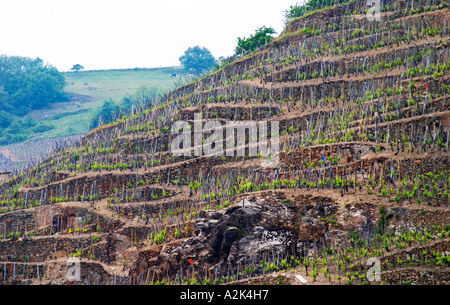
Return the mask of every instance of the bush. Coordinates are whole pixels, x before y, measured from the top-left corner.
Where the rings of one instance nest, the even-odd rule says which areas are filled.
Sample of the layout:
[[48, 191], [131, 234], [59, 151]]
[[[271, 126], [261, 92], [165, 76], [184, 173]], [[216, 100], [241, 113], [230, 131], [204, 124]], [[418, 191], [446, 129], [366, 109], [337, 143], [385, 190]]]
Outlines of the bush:
[[122, 116], [130, 114], [133, 105], [143, 105], [146, 107], [150, 107], [153, 103], [153, 99], [160, 97], [163, 93], [163, 89], [159, 86], [155, 86], [143, 85], [133, 94], [125, 96], [124, 98], [117, 102], [111, 99], [104, 101], [101, 107], [98, 108], [91, 117], [90, 122], [90, 129], [96, 128], [104, 124], [107, 124], [117, 119], [120, 119]]
[[186, 70], [198, 75], [204, 72], [213, 68], [216, 63], [216, 60], [208, 49], [204, 47], [202, 48], [199, 46], [195, 46], [193, 47], [189, 47], [185, 52], [179, 59], [180, 63]]
[[235, 52], [237, 55], [242, 53], [246, 54], [250, 53], [254, 51], [258, 48], [263, 46], [266, 44], [271, 42], [274, 37], [270, 35], [277, 34], [273, 28], [263, 26], [255, 31], [255, 34], [250, 36], [249, 38], [245, 38], [245, 36], [242, 40], [239, 36], [238, 41], [238, 45], [236, 48]]

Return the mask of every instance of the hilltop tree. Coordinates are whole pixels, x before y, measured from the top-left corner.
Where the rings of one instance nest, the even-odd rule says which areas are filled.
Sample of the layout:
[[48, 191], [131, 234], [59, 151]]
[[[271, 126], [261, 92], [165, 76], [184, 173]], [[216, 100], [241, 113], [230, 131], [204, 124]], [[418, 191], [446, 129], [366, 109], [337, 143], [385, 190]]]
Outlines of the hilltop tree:
[[[12, 109], [12, 107], [10, 103], [10, 98], [7, 92], [5, 91], [3, 86], [1, 84], [0, 87], [0, 105], [2, 105], [2, 109], [7, 109], [5, 110], [11, 111]], [[0, 127], [1, 125], [1, 120], [0, 122]]]
[[84, 68], [83, 66], [79, 64], [75, 64], [71, 69], [73, 71], [78, 72], [79, 70], [83, 70]]
[[252, 35], [248, 38], [238, 38], [238, 45], [235, 50], [236, 54], [245, 54], [250, 53], [254, 51], [258, 48], [270, 42], [274, 37], [270, 35], [276, 34], [276, 32], [273, 28], [264, 26], [257, 29], [254, 35]]
[[213, 56], [210, 51], [206, 47], [202, 48], [198, 46], [193, 47], [189, 47], [181, 57], [179, 58], [180, 62], [185, 69], [195, 72], [195, 74], [199, 74], [206, 70], [213, 68], [216, 62], [215, 58]]

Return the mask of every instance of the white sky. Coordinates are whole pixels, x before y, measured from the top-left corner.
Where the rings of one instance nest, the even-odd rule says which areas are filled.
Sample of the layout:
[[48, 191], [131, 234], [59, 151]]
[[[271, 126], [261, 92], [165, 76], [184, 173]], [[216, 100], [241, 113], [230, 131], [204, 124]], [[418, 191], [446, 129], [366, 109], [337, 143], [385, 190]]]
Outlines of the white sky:
[[138, 0], [0, 0], [0, 54], [25, 56], [34, 58], [38, 57], [62, 71], [67, 71], [75, 64], [81, 64], [88, 70], [104, 69], [165, 67], [179, 65], [179, 58], [188, 47], [198, 45], [208, 48], [216, 58], [233, 54], [239, 37], [247, 37], [261, 26], [272, 26], [279, 34], [283, 29], [283, 12], [299, 0], [229, 0], [225, 1], [209, 0], [174, 0], [170, 1]]

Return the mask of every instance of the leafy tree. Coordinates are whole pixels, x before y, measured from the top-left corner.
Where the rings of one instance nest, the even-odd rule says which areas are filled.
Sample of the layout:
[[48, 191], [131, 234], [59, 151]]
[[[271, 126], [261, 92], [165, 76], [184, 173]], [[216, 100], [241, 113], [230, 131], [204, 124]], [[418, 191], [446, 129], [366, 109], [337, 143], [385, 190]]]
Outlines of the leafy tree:
[[12, 122], [12, 118], [13, 119], [11, 115], [3, 110], [0, 110], [0, 129], [2, 129], [6, 128], [10, 126]]
[[61, 82], [51, 74], [44, 72], [37, 72], [34, 76], [26, 85], [24, 89], [23, 95], [23, 99], [26, 103], [30, 105], [31, 109], [39, 109], [50, 103], [59, 101], [64, 100], [63, 87], [64, 89], [64, 83]]
[[120, 110], [120, 107], [110, 98], [109, 100], [105, 101], [102, 105], [91, 119], [90, 128], [95, 128], [103, 124], [109, 123], [110, 121], [114, 120], [116, 111]]
[[23, 57], [14, 56], [10, 57], [3, 55], [0, 59], [0, 93], [2, 104], [4, 110], [18, 116], [24, 116], [30, 109], [39, 109], [56, 102], [66, 101], [67, 97], [63, 90], [65, 85], [65, 80], [64, 75], [55, 68], [49, 65], [45, 65], [42, 59], [34, 59]]
[[66, 101], [67, 97], [63, 90], [65, 85], [65, 80], [64, 75], [55, 68], [43, 62], [40, 58], [33, 59], [25, 57], [1, 55], [0, 58], [0, 145], [8, 145], [15, 142], [24, 141], [34, 133], [53, 128], [42, 123], [38, 123], [26, 114], [33, 109], [41, 109], [52, 103]]
[[216, 62], [215, 58], [213, 56], [210, 51], [206, 48], [202, 48], [198, 46], [193, 47], [189, 47], [185, 52], [179, 59], [183, 67], [188, 70], [193, 72], [198, 75], [204, 71], [213, 68]]
[[[0, 128], [0, 145], [8, 145], [15, 142], [20, 142], [26, 140], [33, 131], [36, 125], [36, 121], [29, 116], [22, 118], [6, 113], [7, 115], [5, 118], [5, 112], [0, 111], [0, 124], [3, 125], [3, 120], [6, 119], [8, 127], [4, 128]], [[39, 125], [44, 125], [43, 123]]]
[[4, 87], [0, 85], [0, 104], [2, 107], [2, 109], [4, 109], [8, 111], [11, 111], [12, 109], [10, 102], [10, 98], [8, 94], [4, 89]]
[[83, 66], [79, 64], [75, 64], [70, 70], [77, 72], [80, 70], [83, 70], [84, 68]]
[[250, 38], [245, 38], [245, 36], [242, 40], [239, 36], [238, 41], [238, 45], [235, 50], [236, 54], [245, 54], [250, 53], [270, 42], [274, 37], [270, 35], [277, 34], [273, 28], [264, 26], [257, 29], [254, 34], [249, 37]]

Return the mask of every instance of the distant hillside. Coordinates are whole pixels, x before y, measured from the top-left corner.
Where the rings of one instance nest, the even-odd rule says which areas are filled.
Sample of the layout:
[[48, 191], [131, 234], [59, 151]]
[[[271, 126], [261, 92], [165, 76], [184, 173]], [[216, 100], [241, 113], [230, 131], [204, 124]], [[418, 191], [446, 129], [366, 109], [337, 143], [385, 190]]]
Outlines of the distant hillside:
[[[184, 76], [185, 72], [181, 68], [175, 67], [169, 67], [165, 68], [141, 69], [107, 70], [72, 72], [68, 72], [64, 74], [67, 84], [64, 90], [70, 94], [72, 93], [86, 95], [92, 97], [92, 103], [100, 102], [108, 98], [119, 99], [123, 97], [128, 93], [132, 93], [138, 89], [142, 85], [160, 86], [167, 90], [173, 88], [178, 81], [180, 76]], [[177, 78], [171, 78], [172, 74], [177, 74]]]
[[[34, 111], [30, 114], [36, 119], [40, 119], [45, 118], [47, 123], [53, 125], [53, 129], [43, 133], [40, 136], [45, 138], [50, 137], [59, 137], [87, 133], [89, 129], [88, 121], [93, 111], [105, 101], [111, 98], [116, 102], [128, 94], [132, 94], [140, 87], [144, 85], [160, 87], [163, 91], [167, 91], [173, 88], [179, 77], [185, 73], [181, 69], [174, 67], [169, 68], [141, 69], [109, 70], [93, 71], [71, 72], [65, 73], [66, 83], [65, 92], [70, 96], [70, 101], [65, 103], [52, 104], [52, 106], [44, 110]], [[172, 74], [177, 74], [177, 78], [171, 78]]]
[[[0, 168], [13, 168], [29, 161], [29, 158], [35, 158], [45, 154], [50, 146], [54, 146], [56, 141], [62, 141], [70, 136], [86, 134], [89, 130], [89, 122], [95, 111], [106, 100], [112, 99], [117, 102], [128, 95], [132, 95], [139, 88], [144, 85], [158, 88], [163, 92], [173, 89], [176, 84], [180, 82], [180, 77], [186, 76], [183, 69], [176, 67], [168, 67], [164, 68], [109, 70], [70, 72], [64, 73], [66, 81], [65, 91], [69, 97], [68, 102], [53, 103], [44, 109], [30, 111], [30, 116], [37, 121], [45, 122], [48, 130], [34, 133], [27, 131], [27, 141], [6, 146], [0, 148], [0, 157], [2, 161]], [[28, 151], [19, 155], [15, 155], [19, 148]], [[53, 144], [41, 146], [35, 143], [49, 143]], [[174, 73], [177, 77], [171, 77]]]

